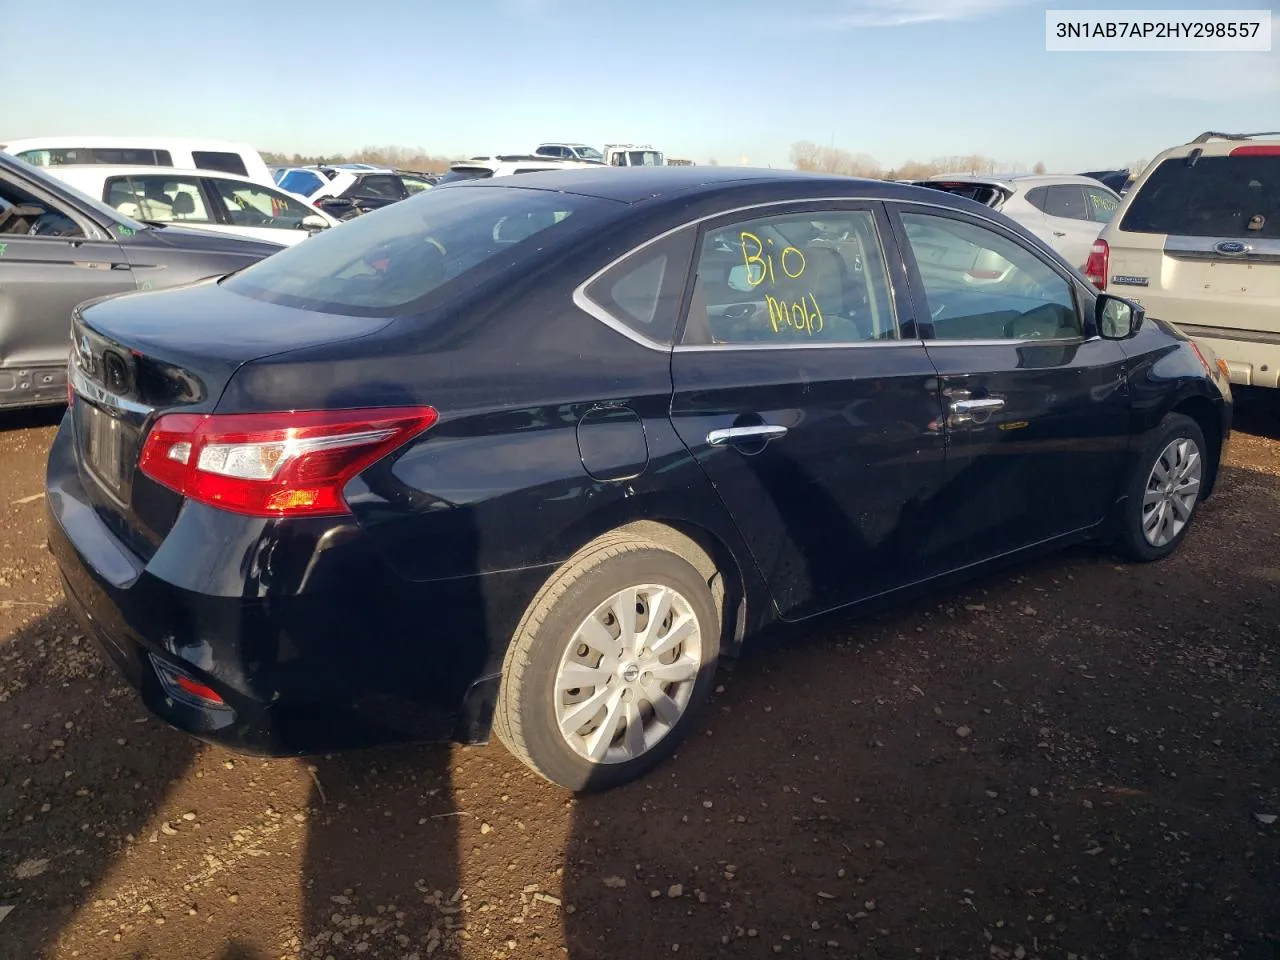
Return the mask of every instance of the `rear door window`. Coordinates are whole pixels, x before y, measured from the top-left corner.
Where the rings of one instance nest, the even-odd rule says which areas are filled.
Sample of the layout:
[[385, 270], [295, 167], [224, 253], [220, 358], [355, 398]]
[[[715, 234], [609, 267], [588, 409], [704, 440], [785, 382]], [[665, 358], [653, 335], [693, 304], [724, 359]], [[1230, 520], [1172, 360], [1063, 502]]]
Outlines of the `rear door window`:
[[1080, 185], [1052, 185], [1047, 188], [1044, 211], [1048, 215], [1067, 219], [1088, 220], [1092, 218], [1086, 208], [1084, 192]]
[[312, 310], [362, 316], [397, 316], [447, 300], [451, 290], [468, 289], [509, 272], [533, 268], [530, 261], [600, 224], [618, 204], [594, 197], [489, 186], [425, 192], [412, 203], [389, 204], [375, 216], [360, 217], [278, 253], [223, 281], [227, 288], [252, 298]]
[[315, 213], [304, 204], [277, 191], [257, 185], [215, 178], [209, 178], [206, 182], [211, 183], [226, 212], [226, 216], [233, 225], [245, 227], [299, 229], [304, 218]]
[[1204, 237], [1280, 239], [1280, 154], [1262, 155], [1239, 153], [1231, 156], [1201, 157], [1192, 166], [1185, 157], [1164, 160], [1141, 186], [1121, 221], [1120, 229], [1127, 232]]
[[192, 151], [193, 165], [198, 169], [211, 170], [245, 176], [249, 175], [243, 159], [239, 154], [232, 152], [210, 151]]
[[823, 210], [744, 221], [706, 231], [701, 246], [683, 339], [684, 344], [755, 344], [782, 346], [818, 343], [852, 343], [896, 339], [898, 334], [886, 265], [874, 214], [867, 210]]

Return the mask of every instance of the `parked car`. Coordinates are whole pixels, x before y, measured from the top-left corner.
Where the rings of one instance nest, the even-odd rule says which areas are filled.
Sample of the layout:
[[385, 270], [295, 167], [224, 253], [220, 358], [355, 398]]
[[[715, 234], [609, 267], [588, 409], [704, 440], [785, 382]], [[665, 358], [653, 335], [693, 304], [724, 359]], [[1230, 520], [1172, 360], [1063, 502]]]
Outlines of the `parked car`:
[[662, 166], [666, 163], [663, 153], [650, 145], [624, 144], [606, 144], [604, 150], [604, 160], [606, 164], [613, 166]]
[[1087, 176], [1033, 175], [998, 178], [964, 175], [942, 175], [914, 183], [973, 199], [990, 207], [1017, 221], [1079, 268], [1083, 268], [1099, 233], [1118, 207], [1120, 199], [1116, 193]]
[[1134, 178], [1128, 169], [1122, 170], [1100, 171], [1082, 173], [1081, 176], [1093, 179], [1102, 183], [1117, 194], [1123, 196], [1132, 184]]
[[[807, 625], [817, 613], [858, 610], [1081, 541], [1115, 545], [1134, 560], [1157, 560], [1176, 549], [1214, 485], [1231, 420], [1230, 388], [1220, 370], [1181, 333], [1125, 300], [1101, 293], [1015, 222], [977, 203], [912, 186], [779, 171], [668, 167], [630, 171], [588, 169], [455, 183], [330, 231], [224, 280], [90, 304], [75, 315], [74, 401], [50, 449], [47, 480], [50, 537], [72, 607], [160, 718], [236, 749], [289, 754], [405, 738], [498, 736], [540, 775], [574, 790], [600, 789], [635, 778], [672, 752], [713, 686], [717, 662], [768, 625]], [[971, 286], [967, 267], [985, 250], [1015, 265], [1000, 285]]]
[[1159, 154], [1137, 178], [1112, 221], [1102, 231], [1085, 270], [1097, 287], [1129, 295], [1149, 312], [1171, 322], [1225, 359], [1234, 383], [1272, 388], [1280, 387], [1280, 133], [1226, 134], [1209, 132]]
[[109, 294], [171, 286], [235, 271], [281, 249], [279, 245], [170, 227], [152, 227], [132, 219], [48, 175], [45, 171], [0, 153], [0, 409], [56, 404], [67, 400], [66, 363], [70, 341], [72, 309], [82, 301]]
[[189, 170], [91, 165], [51, 167], [50, 173], [129, 217], [148, 224], [167, 224], [291, 245], [340, 222], [298, 197], [243, 177]]
[[448, 171], [437, 180], [437, 184], [442, 186], [453, 182], [503, 177], [511, 175], [574, 169], [599, 168], [601, 164], [589, 161], [560, 160], [530, 155], [518, 155], [477, 156], [467, 160], [453, 163]]
[[598, 163], [605, 163], [605, 157], [599, 149], [580, 143], [557, 142], [540, 144], [534, 151], [534, 156], [553, 159], [588, 161]]
[[309, 202], [337, 219], [346, 220], [432, 188], [436, 182], [426, 175], [359, 164], [290, 168], [278, 177], [276, 182], [282, 189], [303, 197]]
[[157, 166], [227, 173], [242, 176], [263, 184], [272, 184], [272, 176], [259, 152], [250, 145], [231, 141], [168, 137], [120, 136], [60, 136], [14, 140], [0, 145], [0, 149], [36, 166], [47, 167], [70, 165], [102, 164], [116, 166]]

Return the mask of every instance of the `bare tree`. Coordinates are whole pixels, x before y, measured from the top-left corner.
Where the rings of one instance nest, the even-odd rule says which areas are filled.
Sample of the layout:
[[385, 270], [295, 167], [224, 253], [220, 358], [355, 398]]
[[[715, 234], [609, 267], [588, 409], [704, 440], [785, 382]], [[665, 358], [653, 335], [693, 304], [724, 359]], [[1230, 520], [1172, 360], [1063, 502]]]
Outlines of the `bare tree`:
[[1044, 175], [1047, 171], [1046, 165], [1041, 161], [1037, 161], [1033, 168], [1032, 172], [1037, 175]]
[[868, 154], [852, 152], [832, 146], [823, 146], [810, 141], [801, 141], [793, 144], [791, 150], [791, 162], [796, 169], [848, 176], [869, 177], [879, 177], [883, 175], [883, 170], [876, 160]]

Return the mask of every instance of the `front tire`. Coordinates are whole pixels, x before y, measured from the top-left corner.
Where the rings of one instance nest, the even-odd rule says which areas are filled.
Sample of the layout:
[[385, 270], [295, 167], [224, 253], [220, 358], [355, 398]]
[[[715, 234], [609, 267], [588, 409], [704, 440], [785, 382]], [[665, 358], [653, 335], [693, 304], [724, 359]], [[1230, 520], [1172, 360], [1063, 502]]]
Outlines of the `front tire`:
[[579, 793], [609, 789], [645, 774], [674, 751], [711, 688], [720, 647], [721, 624], [708, 583], [687, 560], [650, 540], [627, 534], [609, 534], [584, 547], [550, 578], [526, 610], [507, 653], [494, 722], [495, 732], [511, 752], [544, 778]]
[[1124, 508], [1119, 536], [1119, 548], [1129, 559], [1140, 562], [1160, 560], [1175, 551], [1189, 530], [1207, 480], [1206, 445], [1202, 431], [1197, 423], [1186, 415], [1171, 413], [1164, 419], [1152, 438], [1134, 473]]

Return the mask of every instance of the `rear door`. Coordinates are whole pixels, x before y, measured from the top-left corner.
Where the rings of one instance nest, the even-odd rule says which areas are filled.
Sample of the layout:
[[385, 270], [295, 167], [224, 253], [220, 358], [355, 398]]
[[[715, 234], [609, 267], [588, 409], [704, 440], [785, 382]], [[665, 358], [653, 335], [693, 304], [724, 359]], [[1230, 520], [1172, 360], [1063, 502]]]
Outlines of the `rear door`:
[[1107, 233], [1111, 244], [1107, 288], [1140, 301], [1151, 315], [1188, 327], [1188, 333], [1230, 337], [1234, 329], [1242, 339], [1254, 339], [1251, 334], [1280, 335], [1280, 145], [1248, 144], [1235, 147], [1225, 156], [1176, 157], [1164, 160], [1131, 194], [1117, 227]]
[[221, 222], [227, 232], [275, 243], [291, 245], [307, 238], [309, 234], [303, 223], [304, 219], [317, 213], [301, 201], [272, 188], [244, 181], [213, 177], [202, 178], [205, 190], [210, 199], [212, 212]]
[[1129, 426], [1129, 402], [1124, 374], [1125, 356], [1117, 343], [1099, 339], [1085, 319], [1092, 307], [1092, 295], [1059, 264], [1048, 259], [1004, 225], [959, 213], [903, 204], [892, 209], [911, 273], [927, 351], [939, 375], [949, 447], [943, 492], [931, 506], [929, 561], [951, 570], [1091, 526], [1103, 520], [1120, 488]]
[[881, 205], [850, 203], [765, 208], [712, 221], [699, 233], [694, 284], [681, 339], [672, 354], [672, 421], [681, 439], [702, 466], [745, 539], [781, 616], [791, 620], [866, 598], [927, 576], [920, 550], [922, 508], [937, 493], [943, 477], [944, 451], [936, 373], [916, 332], [911, 303], [893, 294], [905, 286], [898, 259], [885, 257], [882, 241], [888, 227]]
[[65, 366], [70, 340], [72, 308], [90, 298], [137, 289], [129, 263], [117, 242], [73, 209], [33, 194], [0, 172], [0, 210], [10, 214], [0, 226], [0, 407], [65, 398]]

